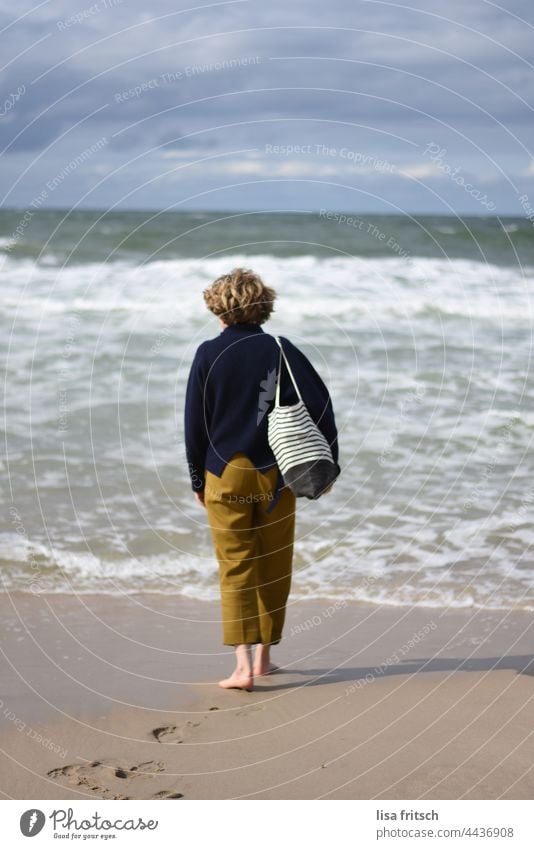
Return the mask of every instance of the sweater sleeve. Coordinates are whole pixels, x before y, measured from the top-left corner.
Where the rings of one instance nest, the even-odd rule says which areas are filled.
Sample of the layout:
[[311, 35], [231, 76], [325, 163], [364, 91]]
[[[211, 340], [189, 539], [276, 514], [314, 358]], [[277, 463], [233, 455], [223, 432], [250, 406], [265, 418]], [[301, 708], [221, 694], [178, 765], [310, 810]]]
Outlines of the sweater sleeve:
[[[339, 458], [338, 435], [332, 403], [327, 387], [307, 357], [292, 343], [284, 337], [281, 338], [285, 353], [291, 367], [304, 402], [311, 416], [329, 443], [334, 461], [337, 463]], [[295, 402], [295, 396], [293, 387], [286, 369], [284, 367], [284, 377], [282, 383], [281, 402], [287, 404]]]
[[205, 486], [205, 465], [206, 455], [209, 444], [209, 425], [205, 403], [205, 392], [206, 372], [201, 344], [196, 353], [191, 366], [186, 389], [184, 430], [186, 455], [191, 483], [193, 491], [202, 491]]

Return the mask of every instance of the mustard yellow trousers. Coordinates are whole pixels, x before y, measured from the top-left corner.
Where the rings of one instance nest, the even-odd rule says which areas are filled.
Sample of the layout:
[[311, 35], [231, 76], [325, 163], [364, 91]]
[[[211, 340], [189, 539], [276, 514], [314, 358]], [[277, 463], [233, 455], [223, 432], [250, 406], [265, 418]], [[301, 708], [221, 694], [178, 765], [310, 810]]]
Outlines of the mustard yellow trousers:
[[278, 471], [275, 466], [266, 473], [259, 472], [243, 452], [233, 455], [220, 478], [206, 470], [204, 497], [211, 532], [219, 567], [223, 631], [223, 643], [227, 645], [250, 644], [276, 644], [281, 640], [291, 580], [295, 522], [295, 497], [289, 488], [283, 488], [276, 504], [270, 513], [265, 512], [273, 501]]

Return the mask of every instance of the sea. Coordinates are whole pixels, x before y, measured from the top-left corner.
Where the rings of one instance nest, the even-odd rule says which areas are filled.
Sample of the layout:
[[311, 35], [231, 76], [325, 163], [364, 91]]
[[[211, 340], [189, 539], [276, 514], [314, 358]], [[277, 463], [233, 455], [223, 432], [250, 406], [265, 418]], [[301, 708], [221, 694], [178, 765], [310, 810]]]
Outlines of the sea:
[[209, 600], [218, 599], [217, 567], [204, 511], [191, 496], [183, 443], [184, 387], [197, 345], [220, 332], [217, 320], [205, 308], [201, 291], [217, 277], [237, 266], [252, 268], [277, 290], [276, 310], [264, 330], [288, 336], [307, 355], [330, 388], [339, 432], [341, 475], [330, 493], [315, 502], [299, 498], [292, 598], [354, 601], [382, 605], [534, 610], [534, 371], [533, 367], [534, 227], [527, 219], [490, 217], [388, 216], [326, 212], [190, 212], [14, 209], [0, 211], [0, 341], [4, 371], [1, 472], [0, 562], [3, 592], [102, 594], [164, 593]]

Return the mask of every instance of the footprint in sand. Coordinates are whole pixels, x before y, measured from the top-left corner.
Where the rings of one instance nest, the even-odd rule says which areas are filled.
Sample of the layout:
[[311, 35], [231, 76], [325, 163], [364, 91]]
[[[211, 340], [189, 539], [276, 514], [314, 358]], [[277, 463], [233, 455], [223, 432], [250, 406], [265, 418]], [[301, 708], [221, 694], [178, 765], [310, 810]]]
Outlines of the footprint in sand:
[[152, 731], [153, 736], [161, 743], [166, 744], [178, 744], [183, 743], [189, 732], [194, 728], [200, 726], [200, 722], [187, 721], [184, 725], [179, 726], [173, 725], [166, 726], [154, 729]]
[[261, 711], [265, 709], [262, 705], [251, 705], [246, 707], [235, 712], [235, 716], [247, 716], [254, 712]]
[[125, 780], [144, 776], [149, 777], [165, 771], [165, 767], [162, 762], [148, 761], [128, 767], [109, 760], [96, 760], [87, 764], [69, 765], [52, 769], [47, 773], [48, 777], [55, 779], [65, 779], [68, 784], [80, 787], [86, 787], [93, 792], [97, 793], [104, 798], [121, 799], [130, 799], [131, 797], [116, 793], [109, 785], [115, 779]]
[[184, 798], [184, 795], [180, 793], [162, 790], [155, 794], [150, 798], [155, 799], [180, 799]]

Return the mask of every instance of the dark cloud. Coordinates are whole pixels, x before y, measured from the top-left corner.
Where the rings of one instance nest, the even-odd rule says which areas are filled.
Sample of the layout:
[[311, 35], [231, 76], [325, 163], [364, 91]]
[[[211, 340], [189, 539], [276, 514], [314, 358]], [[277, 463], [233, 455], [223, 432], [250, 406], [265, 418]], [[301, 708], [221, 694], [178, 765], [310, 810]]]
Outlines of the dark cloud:
[[[486, 2], [414, 0], [409, 8], [394, 2], [335, 0], [331, 2], [238, 2], [207, 4], [191, 12], [190, 3], [159, 0], [150, 8], [137, 0], [54, 1], [28, 14], [30, 4], [19, 4], [17, 23], [11, 4], [0, 0], [0, 23], [6, 30], [2, 86], [6, 100], [20, 92], [1, 117], [2, 144], [9, 152], [0, 159], [0, 175], [10, 204], [28, 204], [51, 174], [104, 136], [106, 143], [50, 202], [70, 204], [101, 179], [97, 202], [109, 205], [133, 190], [135, 197], [154, 207], [170, 194], [161, 177], [172, 164], [171, 188], [186, 195], [215, 191], [221, 209], [220, 187], [239, 180], [250, 185], [239, 202], [286, 204], [289, 197], [308, 205], [323, 192], [347, 205], [347, 189], [320, 189], [311, 180], [361, 187], [376, 193], [384, 209], [392, 199], [406, 209], [433, 207], [438, 211], [451, 201], [464, 211], [483, 212], [469, 194], [451, 182], [450, 172], [459, 169], [473, 183], [490, 187], [500, 211], [519, 212], [516, 194], [534, 190], [533, 158], [530, 149], [532, 118], [533, 11], [530, 3], [519, 0], [506, 7]], [[272, 154], [271, 146], [311, 147], [312, 153]], [[431, 143], [445, 150], [441, 167], [424, 152]], [[359, 167], [339, 153], [343, 148], [360, 155]], [[382, 159], [396, 167], [387, 173], [373, 162]], [[237, 203], [236, 190], [227, 190], [227, 203]], [[337, 154], [317, 153], [315, 145], [337, 150]]]

